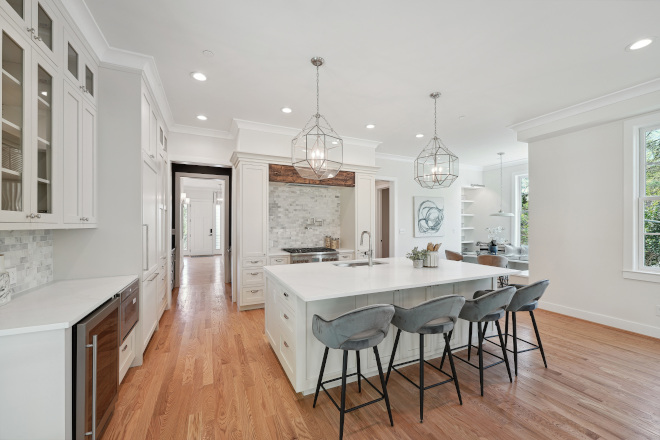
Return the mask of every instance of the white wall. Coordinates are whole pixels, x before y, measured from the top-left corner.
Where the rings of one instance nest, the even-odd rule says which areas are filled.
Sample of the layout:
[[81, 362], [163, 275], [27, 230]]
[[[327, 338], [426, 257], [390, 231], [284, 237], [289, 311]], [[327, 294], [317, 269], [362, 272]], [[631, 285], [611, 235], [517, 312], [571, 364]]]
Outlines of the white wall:
[[235, 148], [235, 140], [199, 135], [171, 132], [168, 139], [168, 156], [171, 161], [176, 162], [186, 162], [202, 164], [231, 166], [230, 158]]
[[[499, 217], [489, 215], [500, 210], [500, 172], [499, 165], [497, 168], [487, 167], [483, 173], [483, 183], [486, 187], [471, 191], [469, 197], [476, 202], [470, 206], [470, 212], [475, 214], [471, 225], [475, 227], [472, 236], [475, 241], [488, 241], [488, 235], [487, 228], [500, 226], [504, 227], [504, 231], [500, 234], [502, 238], [514, 243], [515, 217]], [[502, 183], [502, 211], [515, 213], [515, 175], [528, 174], [528, 163], [510, 165], [504, 164], [502, 172], [503, 176]]]
[[613, 122], [529, 143], [530, 209], [530, 280], [550, 279], [550, 286], [541, 304], [545, 309], [660, 338], [660, 317], [655, 314], [656, 305], [660, 305], [660, 284], [623, 278], [623, 149], [623, 121]]
[[[458, 180], [449, 188], [432, 190], [421, 188], [418, 183], [413, 180], [413, 161], [392, 160], [377, 156], [375, 165], [381, 168], [376, 175], [376, 179], [386, 180], [395, 179], [389, 190], [395, 194], [396, 203], [393, 209], [394, 215], [390, 220], [390, 227], [394, 228], [394, 251], [391, 257], [402, 257], [414, 247], [426, 248], [427, 242], [443, 242], [440, 251], [443, 256], [446, 249], [460, 252], [461, 230], [461, 185], [473, 183], [481, 183], [481, 171], [460, 168]], [[445, 215], [444, 237], [425, 237], [417, 238], [413, 236], [414, 231], [413, 200], [414, 196], [444, 197]]]

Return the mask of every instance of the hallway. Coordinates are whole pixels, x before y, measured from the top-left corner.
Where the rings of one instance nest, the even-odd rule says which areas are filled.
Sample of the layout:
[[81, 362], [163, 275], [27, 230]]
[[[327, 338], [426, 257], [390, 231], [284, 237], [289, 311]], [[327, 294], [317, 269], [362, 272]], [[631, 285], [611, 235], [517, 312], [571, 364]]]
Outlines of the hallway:
[[[660, 431], [657, 366], [660, 361], [660, 345], [657, 340], [540, 310], [537, 317], [550, 368], [544, 369], [537, 351], [520, 356], [519, 377], [510, 385], [503, 365], [487, 370], [485, 396], [480, 398], [478, 372], [460, 363], [456, 365], [465, 405], [459, 406], [451, 383], [426, 392], [424, 424], [418, 422], [417, 390], [403, 380], [394, 379], [388, 388], [392, 404], [395, 426], [389, 427], [384, 405], [377, 404], [347, 415], [345, 435], [349, 439], [423, 439], [441, 438], [537, 439], [658, 438]], [[130, 369], [121, 386], [115, 412], [103, 440], [182, 439], [334, 439], [338, 437], [339, 415], [326, 396], [321, 395], [316, 409], [312, 408], [313, 395], [304, 397], [294, 392], [264, 335], [264, 311], [256, 310], [239, 313], [231, 302], [231, 287], [222, 283], [221, 257], [187, 259], [182, 277], [187, 281], [173, 296], [173, 308], [165, 313], [146, 351], [144, 366]], [[346, 405], [363, 402], [372, 396], [367, 386], [359, 396], [356, 384], [350, 384]], [[533, 340], [529, 319], [520, 319], [519, 327], [522, 338]], [[414, 364], [405, 371], [415, 380], [417, 368]], [[339, 393], [336, 387], [331, 392], [336, 399]]]

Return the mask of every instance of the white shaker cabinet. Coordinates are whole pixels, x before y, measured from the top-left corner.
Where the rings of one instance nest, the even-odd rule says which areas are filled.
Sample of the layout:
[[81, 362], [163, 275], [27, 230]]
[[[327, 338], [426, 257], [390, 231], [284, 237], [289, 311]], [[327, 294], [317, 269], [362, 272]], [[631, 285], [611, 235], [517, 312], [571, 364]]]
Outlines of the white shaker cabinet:
[[143, 276], [150, 276], [158, 266], [158, 241], [157, 237], [158, 207], [158, 195], [159, 181], [158, 170], [150, 159], [143, 154], [142, 169], [142, 207], [143, 249], [142, 253], [143, 263]]
[[370, 231], [372, 240], [375, 240], [375, 177], [371, 174], [356, 173], [355, 178], [356, 185], [355, 190], [356, 234], [355, 240], [357, 252], [356, 258], [360, 259], [364, 258], [363, 253], [369, 250], [369, 244], [366, 237], [363, 245], [360, 245], [360, 239], [363, 231]]

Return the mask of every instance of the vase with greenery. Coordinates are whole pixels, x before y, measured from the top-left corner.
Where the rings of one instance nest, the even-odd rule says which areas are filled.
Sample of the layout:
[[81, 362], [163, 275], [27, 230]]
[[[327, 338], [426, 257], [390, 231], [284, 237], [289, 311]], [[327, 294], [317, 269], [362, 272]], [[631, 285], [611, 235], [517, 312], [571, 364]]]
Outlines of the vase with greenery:
[[425, 250], [420, 250], [416, 246], [412, 251], [406, 254], [406, 259], [407, 258], [413, 261], [413, 267], [418, 268], [422, 268], [425, 257], [426, 258], [428, 251], [424, 249]]

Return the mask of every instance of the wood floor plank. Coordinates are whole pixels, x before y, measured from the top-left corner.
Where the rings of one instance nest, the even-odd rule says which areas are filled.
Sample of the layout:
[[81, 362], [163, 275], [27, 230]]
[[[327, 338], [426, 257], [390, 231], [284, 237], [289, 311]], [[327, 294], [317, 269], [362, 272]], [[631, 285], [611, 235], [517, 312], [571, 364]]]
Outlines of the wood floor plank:
[[[395, 425], [391, 428], [383, 401], [346, 415], [345, 438], [358, 440], [387, 439], [405, 440], [439, 438], [462, 439], [587, 439], [660, 439], [660, 340], [638, 335], [546, 311], [536, 311], [536, 315], [549, 366], [545, 369], [538, 351], [519, 354], [518, 377], [510, 384], [503, 364], [485, 371], [485, 397], [479, 396], [479, 372], [461, 362], [456, 363], [464, 404], [459, 406], [452, 383], [426, 391], [424, 424], [419, 423], [418, 391], [402, 378], [393, 375], [388, 386]], [[299, 439], [310, 440], [339, 438], [339, 413], [322, 392], [316, 408], [312, 408], [313, 395], [305, 396], [295, 393], [265, 336], [263, 309], [239, 313], [231, 302], [230, 286], [223, 283], [221, 257], [186, 258], [180, 290], [174, 291], [172, 309], [165, 312], [145, 354], [143, 366], [130, 369], [121, 385], [117, 406], [102, 440], [183, 439], [223, 440], [228, 439]], [[351, 406], [376, 396], [366, 385], [360, 395], [354, 382], [349, 385], [347, 400]], [[520, 336], [533, 343], [535, 339], [529, 316], [518, 318]], [[417, 377], [417, 366], [404, 370], [414, 381]], [[336, 400], [339, 396], [339, 389], [329, 390]], [[433, 380], [433, 372], [427, 369], [427, 381]]]

